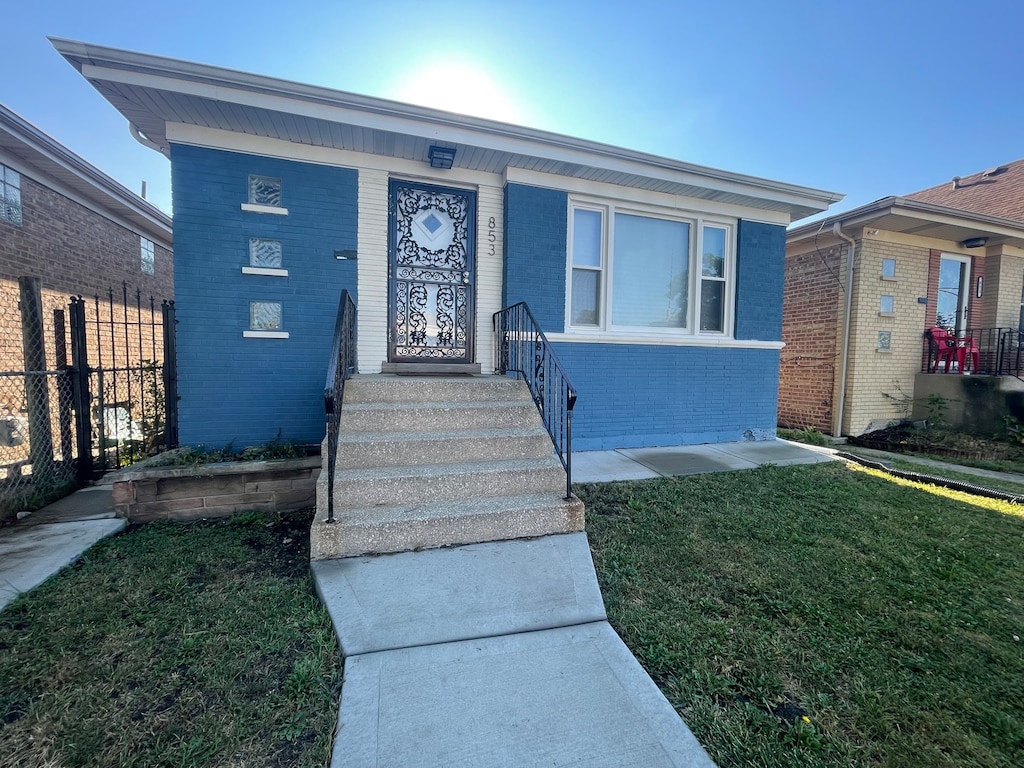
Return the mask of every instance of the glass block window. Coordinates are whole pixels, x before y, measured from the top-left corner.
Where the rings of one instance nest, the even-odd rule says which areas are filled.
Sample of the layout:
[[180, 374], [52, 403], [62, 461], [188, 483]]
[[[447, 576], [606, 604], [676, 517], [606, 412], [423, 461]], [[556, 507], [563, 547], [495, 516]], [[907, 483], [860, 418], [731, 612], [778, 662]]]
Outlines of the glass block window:
[[155, 274], [155, 247], [153, 242], [143, 237], [140, 237], [140, 249], [141, 271], [146, 274], [151, 275]]
[[282, 304], [279, 302], [250, 302], [250, 328], [253, 330], [280, 330], [282, 327]]
[[896, 260], [893, 258], [887, 258], [882, 260], [882, 277], [887, 278], [895, 278], [896, 274]]
[[877, 349], [880, 351], [891, 351], [892, 331], [879, 331], [877, 337]]
[[12, 169], [0, 164], [0, 221], [5, 221], [19, 227], [22, 223], [21, 190], [21, 181], [20, 174]]
[[249, 175], [249, 203], [277, 207], [282, 207], [282, 185], [280, 179], [257, 175]]
[[249, 246], [249, 262], [251, 267], [268, 268], [278, 269], [282, 268], [282, 246], [280, 241], [260, 238], [251, 238]]
[[884, 295], [880, 297], [880, 301], [879, 312], [885, 314], [894, 314], [894, 296], [888, 295]]

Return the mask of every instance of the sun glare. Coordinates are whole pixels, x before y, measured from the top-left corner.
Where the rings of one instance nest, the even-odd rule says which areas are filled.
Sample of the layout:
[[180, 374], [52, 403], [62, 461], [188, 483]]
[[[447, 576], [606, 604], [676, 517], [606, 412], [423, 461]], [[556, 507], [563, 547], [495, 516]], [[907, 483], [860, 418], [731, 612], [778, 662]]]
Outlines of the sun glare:
[[519, 124], [525, 123], [523, 112], [497, 80], [484, 69], [475, 63], [464, 61], [444, 61], [429, 64], [404, 78], [397, 86], [395, 98], [400, 101], [462, 114]]

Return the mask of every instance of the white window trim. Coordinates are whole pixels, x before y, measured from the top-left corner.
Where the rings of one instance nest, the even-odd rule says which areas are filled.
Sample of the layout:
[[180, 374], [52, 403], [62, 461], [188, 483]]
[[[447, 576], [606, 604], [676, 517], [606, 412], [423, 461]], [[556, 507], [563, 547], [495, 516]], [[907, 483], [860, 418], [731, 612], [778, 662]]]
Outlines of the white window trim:
[[[705, 339], [713, 342], [734, 340], [736, 273], [736, 245], [737, 221], [728, 218], [696, 212], [672, 210], [651, 206], [600, 200], [590, 197], [570, 195], [567, 210], [567, 231], [564, 333], [555, 335], [566, 339], [591, 342], [605, 340], [614, 343], [626, 343], [629, 339], [641, 343], [691, 342], [697, 339]], [[610, 315], [614, 288], [611, 278], [614, 256], [611, 244], [614, 239], [614, 218], [617, 213], [674, 221], [690, 224], [688, 289], [689, 297], [685, 328], [662, 329], [612, 325]], [[723, 227], [726, 231], [726, 253], [724, 273], [725, 290], [724, 294], [725, 308], [722, 331], [699, 331], [704, 226]], [[600, 270], [590, 267], [573, 267], [573, 218], [576, 209], [600, 211], [603, 218]], [[587, 269], [600, 272], [599, 325], [573, 325], [571, 321], [572, 283], [572, 269]]]
[[240, 268], [243, 274], [288, 277], [289, 273], [287, 269], [279, 268], [253, 267], [251, 266], [244, 266]]
[[249, 203], [241, 203], [241, 210], [244, 211], [265, 214], [281, 215], [288, 216], [290, 211], [285, 207], [273, 206]]
[[248, 338], [260, 338], [281, 339], [285, 339], [289, 338], [289, 332], [285, 331], [257, 330], [243, 330], [243, 337]]

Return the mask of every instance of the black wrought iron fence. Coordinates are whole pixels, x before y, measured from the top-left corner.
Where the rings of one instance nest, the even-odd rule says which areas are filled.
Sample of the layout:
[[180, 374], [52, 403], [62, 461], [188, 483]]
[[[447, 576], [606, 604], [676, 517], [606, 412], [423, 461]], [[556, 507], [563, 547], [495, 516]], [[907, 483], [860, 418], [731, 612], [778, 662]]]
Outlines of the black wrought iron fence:
[[327, 458], [327, 503], [328, 511], [327, 522], [334, 523], [334, 477], [337, 457], [339, 428], [344, 392], [345, 381], [350, 378], [356, 369], [356, 306], [347, 290], [343, 290], [340, 298], [334, 334], [331, 359], [329, 363], [324, 393], [326, 424]]
[[932, 328], [925, 331], [922, 359], [922, 373], [968, 373], [984, 375], [1010, 375], [1020, 377], [1024, 367], [1024, 334], [1017, 329], [1007, 327], [969, 328], [956, 333], [939, 328]]
[[571, 499], [572, 425], [572, 415], [577, 397], [576, 390], [528, 306], [524, 301], [505, 308], [494, 314], [492, 320], [495, 336], [496, 370], [503, 374], [514, 373], [526, 382], [560, 460], [567, 474], [566, 499]]
[[[177, 401], [174, 303], [165, 300], [158, 304], [154, 296], [144, 300], [140, 290], [131, 293], [124, 282], [120, 291], [109, 289], [105, 297], [71, 298], [73, 367], [76, 374], [79, 401], [89, 405], [80, 409], [78, 430], [82, 460], [79, 475], [81, 479], [132, 463], [146, 457], [177, 446]], [[86, 440], [92, 448], [85, 451]]]

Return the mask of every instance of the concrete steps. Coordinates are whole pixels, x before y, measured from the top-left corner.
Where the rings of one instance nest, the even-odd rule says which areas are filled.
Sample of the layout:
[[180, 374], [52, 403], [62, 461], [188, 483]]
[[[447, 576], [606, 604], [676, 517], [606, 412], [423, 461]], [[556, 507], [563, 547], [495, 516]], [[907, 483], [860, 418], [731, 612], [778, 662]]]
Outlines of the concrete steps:
[[334, 477], [335, 523], [327, 524], [327, 473], [322, 471], [317, 488], [317, 515], [311, 530], [311, 559], [317, 560], [583, 531], [583, 504], [577, 500], [565, 501], [565, 474], [524, 383], [499, 376], [416, 377], [383, 375], [363, 376], [347, 381], [338, 444], [338, 460]]

